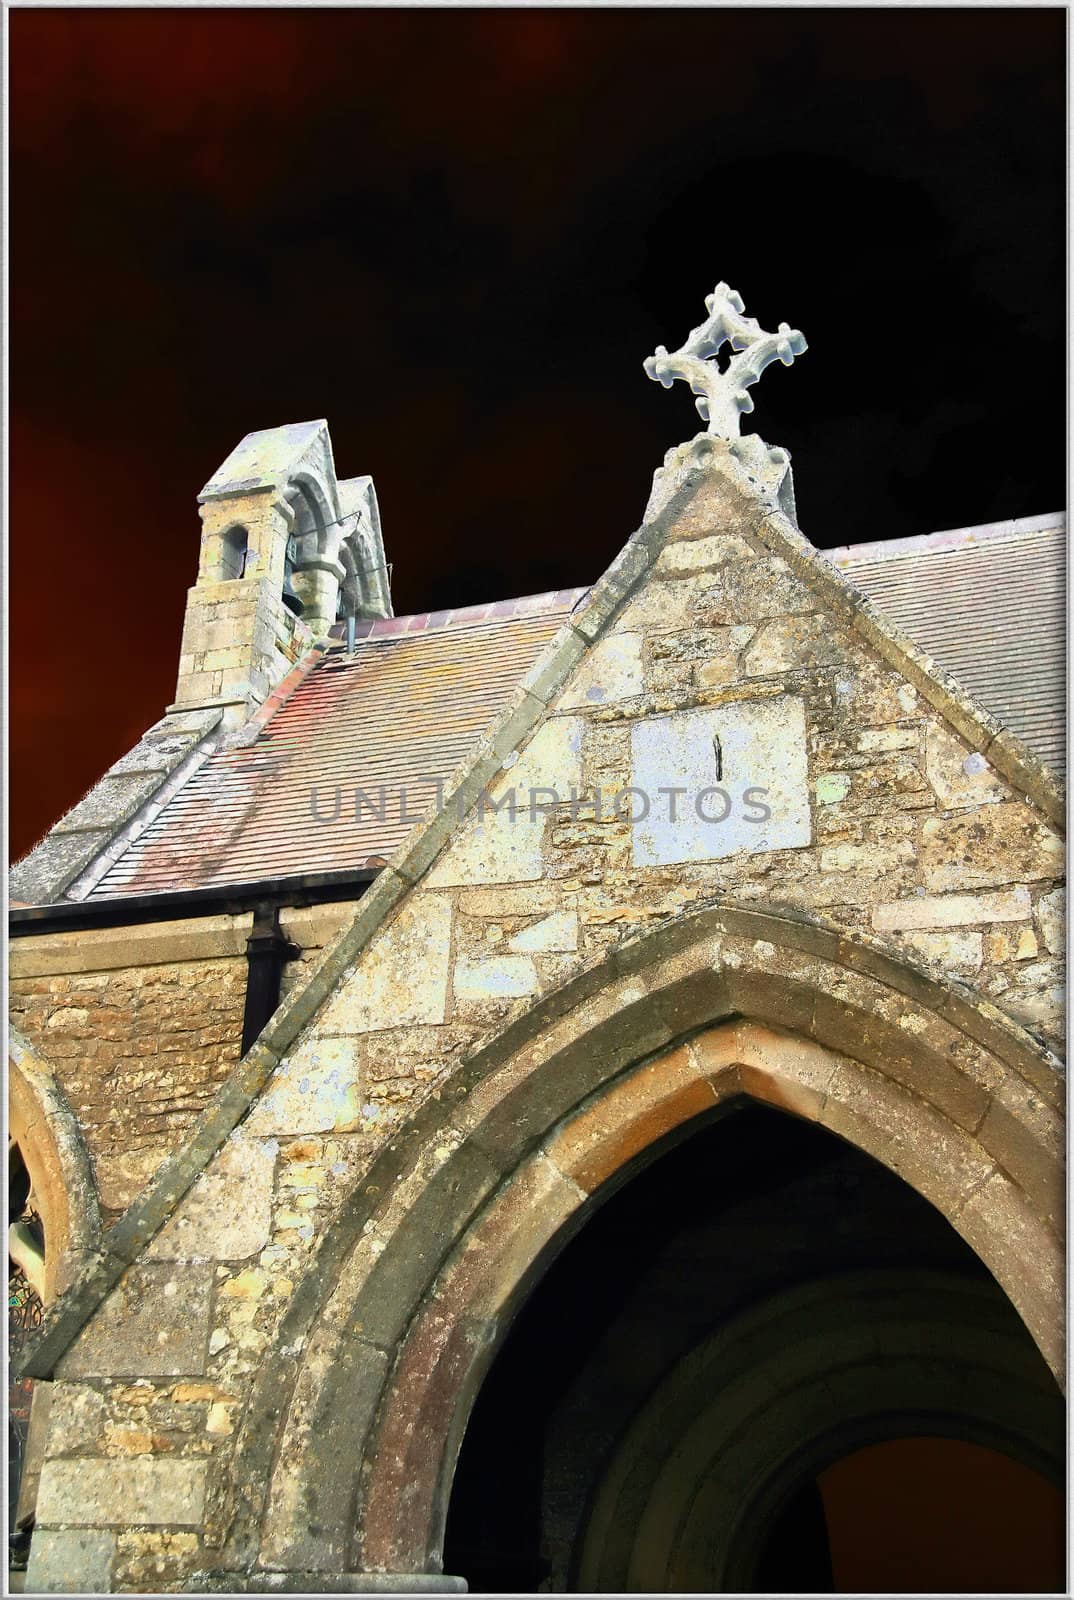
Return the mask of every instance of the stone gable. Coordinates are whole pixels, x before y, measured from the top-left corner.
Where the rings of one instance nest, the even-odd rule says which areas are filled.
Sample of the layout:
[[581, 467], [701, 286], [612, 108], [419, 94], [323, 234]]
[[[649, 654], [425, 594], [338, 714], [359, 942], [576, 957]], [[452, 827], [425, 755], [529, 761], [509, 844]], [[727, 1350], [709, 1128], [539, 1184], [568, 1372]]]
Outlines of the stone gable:
[[[1038, 1145], [1059, 1162], [1052, 1057], [1062, 1021], [1062, 849], [1049, 793], [1030, 759], [896, 643], [887, 651], [853, 593], [835, 577], [826, 588], [770, 534], [774, 510], [738, 463], [710, 451], [700, 471], [665, 486], [652, 516], [536, 667], [449, 791], [444, 810], [414, 831], [324, 953], [293, 976], [285, 1003], [190, 1143], [130, 1217], [128, 1270], [64, 1357], [56, 1397], [77, 1425], [52, 1429], [37, 1525], [62, 1541], [82, 1527], [112, 1587], [179, 1586], [216, 1569], [351, 1570], [331, 1505], [352, 1491], [304, 1477], [324, 1385], [354, 1369], [353, 1404], [374, 1411], [397, 1351], [396, 1306], [440, 1270], [440, 1258], [505, 1184], [501, 1150], [530, 1139], [510, 1097], [562, 1032], [615, 1025], [606, 1076], [660, 1058], [613, 1132], [599, 1107], [557, 1131], [526, 1171], [547, 1238], [618, 1165], [715, 1096], [717, 1078], [857, 1138], [874, 1077], [873, 1151], [931, 1194], [987, 1240], [994, 1194], [1032, 1241], [1057, 1223], [1055, 1191], [1034, 1166]], [[697, 1028], [708, 991], [723, 996], [713, 1015], [817, 1034], [773, 1089], [772, 1038], [750, 1033], [750, 1054], [660, 1053]], [[20, 1016], [36, 1042], [101, 1037], [100, 1020], [76, 983], [46, 1017], [40, 979], [25, 979]], [[671, 942], [715, 906], [745, 919], [717, 933], [693, 966]], [[107, 1152], [84, 1065], [66, 1079], [98, 1163]], [[362, 1535], [371, 1566], [387, 1569], [403, 1535], [378, 1531], [374, 1509]], [[668, 939], [660, 985], [629, 969], [644, 936]], [[258, 1382], [281, 1385], [270, 1441], [239, 1419], [258, 1414]], [[588, 1054], [566, 1041], [560, 1086], [585, 1099]], [[800, 952], [749, 934], [749, 915], [804, 933]], [[441, 1247], [416, 1222], [424, 1197], [436, 1193]], [[218, 1082], [235, 1052], [221, 1042], [205, 1081]], [[434, 1340], [455, 1324], [446, 1312], [413, 1335]], [[507, 1279], [484, 1289], [499, 1314], [513, 1291]], [[493, 1065], [511, 1058], [509, 1089], [492, 1091]], [[111, 998], [137, 980], [135, 964], [109, 980]], [[909, 1101], [929, 1109], [909, 1133]], [[175, 1327], [153, 1304], [184, 1308]], [[1008, 1047], [1026, 1065], [1005, 1076]], [[142, 1507], [116, 1527], [116, 1505]], [[466, 1280], [465, 1251], [450, 1270]]]

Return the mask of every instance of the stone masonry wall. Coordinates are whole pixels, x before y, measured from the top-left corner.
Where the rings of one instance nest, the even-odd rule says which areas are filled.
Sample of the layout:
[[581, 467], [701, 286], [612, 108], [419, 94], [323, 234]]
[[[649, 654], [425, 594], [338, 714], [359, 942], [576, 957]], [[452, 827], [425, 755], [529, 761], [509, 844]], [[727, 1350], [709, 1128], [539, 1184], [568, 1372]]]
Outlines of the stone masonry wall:
[[[877, 934], [930, 971], [967, 987], [1049, 1041], [1057, 1038], [1062, 1011], [1062, 842], [1045, 817], [945, 725], [938, 714], [750, 533], [730, 532], [719, 479], [712, 479], [681, 517], [656, 565], [492, 788], [493, 798], [554, 787], [550, 809], [470, 817], [416, 889], [406, 896], [308, 1026], [228, 1142], [60, 1364], [31, 1574], [40, 1583], [65, 1563], [117, 1589], [173, 1588], [216, 1563], [243, 1488], [229, 1473], [235, 1434], [254, 1374], [329, 1222], [392, 1134], [470, 1053], [548, 992], [638, 931], [717, 898], [805, 911], [846, 931]], [[627, 788], [725, 789], [732, 803], [723, 823], [702, 821], [692, 800], [631, 823], [594, 799]], [[197, 1021], [212, 985], [227, 986], [226, 962], [164, 989], [187, 996], [170, 1015], [175, 1032], [226, 1031], [223, 1021]], [[48, 1040], [105, 1045], [104, 1062], [114, 1044], [86, 1022], [50, 1026], [41, 994], [22, 992], [23, 1018], [48, 1054]], [[231, 1061], [224, 1038], [184, 1046], [184, 1096], [203, 1092]], [[134, 1086], [139, 1040], [157, 1063], [140, 1019], [124, 1036], [123, 1083]], [[771, 816], [748, 820], [746, 789], [767, 790]], [[107, 1120], [87, 1095], [87, 1134], [99, 1143]], [[132, 1003], [149, 980], [124, 975]], [[75, 1098], [90, 1072], [69, 1068]]]
[[230, 954], [153, 961], [153, 945], [163, 939], [158, 925], [143, 930], [36, 937], [15, 941], [11, 951], [10, 1011], [13, 1024], [50, 1063], [77, 1118], [91, 1156], [106, 1220], [119, 1214], [142, 1189], [167, 1152], [175, 1147], [239, 1059], [247, 966], [244, 954], [245, 930], [229, 930]]
[[284, 604], [271, 577], [200, 582], [189, 591], [183, 631], [175, 705], [181, 707], [232, 701], [252, 706], [262, 702], [313, 640], [310, 631]]

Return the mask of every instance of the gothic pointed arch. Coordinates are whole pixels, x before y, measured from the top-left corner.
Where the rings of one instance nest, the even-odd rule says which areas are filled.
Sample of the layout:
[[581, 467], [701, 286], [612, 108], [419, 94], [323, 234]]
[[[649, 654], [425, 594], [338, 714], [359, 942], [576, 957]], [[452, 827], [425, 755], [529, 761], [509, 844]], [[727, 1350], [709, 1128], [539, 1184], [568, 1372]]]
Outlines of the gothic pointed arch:
[[1046, 1051], [989, 1005], [916, 969], [874, 940], [850, 940], [806, 917], [715, 904], [642, 935], [550, 996], [465, 1063], [386, 1148], [344, 1205], [284, 1318], [246, 1416], [235, 1468], [246, 1485], [271, 1477], [268, 1501], [235, 1520], [232, 1557], [303, 1570], [438, 1571], [454, 1463], [471, 1404], [512, 1317], [555, 1254], [604, 1198], [693, 1124], [744, 1095], [821, 1124], [897, 1172], [941, 1212], [988, 1266], [1056, 1372], [1063, 1352], [1056, 1288], [1061, 1272], [1062, 1153], [1056, 1067]]

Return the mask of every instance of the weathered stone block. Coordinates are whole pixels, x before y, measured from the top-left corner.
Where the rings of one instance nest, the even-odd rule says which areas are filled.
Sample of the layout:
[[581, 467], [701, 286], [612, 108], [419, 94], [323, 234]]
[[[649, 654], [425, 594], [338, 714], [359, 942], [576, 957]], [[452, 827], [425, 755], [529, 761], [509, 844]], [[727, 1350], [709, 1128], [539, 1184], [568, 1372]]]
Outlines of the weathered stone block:
[[954, 890], [1032, 881], [1063, 876], [1065, 857], [1063, 843], [1029, 806], [1014, 801], [987, 805], [975, 812], [948, 818], [929, 818], [922, 827], [921, 860], [926, 886], [935, 890]]
[[390, 1026], [443, 1022], [446, 1014], [449, 952], [452, 906], [448, 896], [422, 893], [412, 895], [386, 927], [379, 931], [362, 953], [357, 968], [328, 1005], [320, 1021], [325, 1034], [369, 1031]]
[[244, 1124], [248, 1136], [257, 1138], [270, 1134], [294, 1134], [352, 1130], [361, 1124], [361, 1086], [357, 1043], [353, 1038], [322, 1037], [316, 1034], [304, 1040], [289, 1058], [283, 1061]]
[[949, 927], [966, 925], [1027, 920], [1031, 913], [1031, 900], [1027, 889], [1019, 887], [1002, 893], [978, 895], [952, 894], [941, 896], [921, 895], [911, 899], [883, 902], [874, 907], [872, 917], [873, 927], [882, 932]]
[[843, 772], [834, 772], [821, 775], [816, 781], [814, 788], [815, 796], [818, 804], [827, 806], [837, 804], [844, 800], [849, 792], [851, 784], [850, 774]]
[[1038, 978], [1032, 967], [1019, 969], [1017, 983], [1004, 993], [1002, 1003], [1009, 1014], [1028, 1028], [1049, 1034], [1058, 1039], [1062, 1035], [1064, 1026], [1066, 993], [1065, 986], [1058, 972], [1053, 971], [1050, 985], [1046, 979]]
[[104, 1399], [100, 1393], [90, 1385], [56, 1381], [51, 1386], [52, 1401], [50, 1411], [48, 1449], [52, 1456], [80, 1450], [93, 1450], [99, 1447], [107, 1416]]
[[51, 833], [37, 845], [31, 853], [12, 868], [9, 883], [12, 901], [30, 904], [45, 903], [57, 896], [109, 841], [112, 832], [108, 827], [98, 831], [67, 834]]
[[762, 677], [821, 664], [834, 664], [843, 652], [843, 646], [830, 616], [814, 614], [779, 618], [763, 624], [743, 658], [743, 669], [746, 677]]
[[687, 626], [696, 620], [695, 606], [700, 605], [712, 584], [712, 576], [703, 573], [676, 581], [648, 581], [628, 602], [613, 626], [613, 634], [669, 630]]
[[59, 1530], [38, 1526], [33, 1535], [25, 1582], [25, 1592], [31, 1594], [64, 1593], [111, 1593], [112, 1564], [116, 1553], [116, 1536], [110, 1533], [80, 1530]]
[[69, 934], [58, 933], [22, 938], [12, 943], [9, 953], [9, 974], [13, 978], [109, 971], [244, 954], [253, 914], [225, 915], [116, 928], [85, 929]]
[[235, 1135], [195, 1183], [171, 1219], [145, 1250], [145, 1258], [158, 1260], [196, 1258], [223, 1261], [244, 1259], [265, 1247], [270, 1237], [274, 1163], [277, 1147], [274, 1140], [259, 1141]]
[[927, 776], [941, 804], [948, 808], [985, 804], [1012, 798], [1010, 790], [1000, 781], [983, 756], [971, 751], [967, 745], [938, 723], [930, 722], [926, 731], [925, 758]]
[[[496, 1157], [505, 1168], [514, 1164], [521, 1152], [611, 1075], [639, 1057], [668, 1043], [675, 1031], [655, 1008], [643, 986], [627, 983], [597, 1000], [576, 1005], [529, 1047], [519, 1050], [509, 1061], [474, 1084], [453, 1115], [453, 1123]], [[541, 1072], [534, 1069], [554, 1055], [555, 1069]]]
[[725, 1027], [699, 1036], [690, 1045], [706, 1073], [718, 1084], [729, 1063], [737, 1063], [737, 1076], [742, 1089], [751, 1098], [813, 1121], [818, 1118], [834, 1074], [840, 1066], [842, 1058], [809, 1040], [779, 1034], [757, 1023], [741, 1023], [733, 1031]]
[[952, 932], [915, 931], [903, 933], [903, 941], [928, 961], [939, 964], [951, 973], [970, 974], [979, 970], [983, 957], [983, 935], [979, 932]]
[[557, 909], [562, 893], [561, 887], [552, 883], [541, 883], [531, 885], [482, 888], [462, 892], [458, 898], [459, 909], [467, 916], [500, 918], [552, 912]]
[[[388, 1367], [387, 1356], [358, 1337], [351, 1337], [335, 1353], [306, 1397], [300, 1385], [299, 1396], [308, 1402], [292, 1412], [285, 1437], [281, 1465], [292, 1470], [277, 1471], [273, 1476], [261, 1550], [266, 1565], [333, 1573], [344, 1571], [353, 1530], [354, 1488], [352, 1476], [340, 1467], [359, 1449], [372, 1421]], [[315, 1467], [312, 1473], [300, 1470], [308, 1459]], [[334, 1582], [330, 1592], [340, 1592]]]
[[560, 911], [529, 925], [509, 940], [507, 947], [509, 951], [523, 954], [572, 951], [578, 949], [579, 933], [578, 914], [574, 911]]
[[284, 909], [280, 913], [280, 926], [284, 935], [305, 950], [322, 948], [334, 939], [353, 916], [353, 905], [343, 904]]
[[737, 654], [726, 654], [698, 662], [695, 669], [697, 687], [703, 689], [719, 688], [738, 682], [740, 669]]
[[899, 1174], [947, 1214], [957, 1213], [968, 1196], [991, 1175], [993, 1165], [969, 1134], [961, 1132], [933, 1106], [923, 1106], [916, 1096], [876, 1072], [865, 1073], [859, 1066], [841, 1068], [832, 1078], [820, 1116], [820, 1123], [860, 1147]]
[[638, 695], [644, 688], [641, 659], [642, 636], [636, 633], [614, 633], [597, 642], [582, 660], [556, 705], [558, 711], [612, 703]]
[[533, 962], [526, 956], [516, 955], [477, 959], [462, 957], [456, 962], [454, 977], [454, 991], [457, 1001], [474, 1002], [503, 999], [532, 993], [537, 987], [537, 975]]
[[683, 1047], [636, 1069], [589, 1106], [576, 1113], [550, 1138], [545, 1151], [558, 1168], [588, 1193], [594, 1192], [605, 1180], [648, 1147], [681, 1124], [714, 1109], [718, 1100], [711, 1084], [702, 1073], [689, 1049]]
[[95, 1174], [102, 1205], [114, 1211], [123, 1211], [141, 1194], [165, 1157], [166, 1151], [162, 1142], [158, 1147], [141, 1148], [96, 1153], [94, 1159]]
[[132, 1459], [100, 1459], [84, 1457], [77, 1459], [46, 1461], [41, 1475], [37, 1515], [42, 1526], [72, 1524], [83, 1527], [123, 1527], [142, 1524], [162, 1524], [172, 1526], [197, 1526], [202, 1518], [207, 1462], [143, 1457]]
[[879, 876], [915, 859], [916, 852], [910, 840], [901, 840], [886, 846], [872, 842], [859, 845], [849, 843], [832, 846], [820, 851], [819, 864], [822, 872], [864, 872]]
[[164, 774], [158, 769], [117, 775], [109, 773], [69, 812], [55, 825], [53, 833], [60, 834], [119, 828], [161, 784]]
[[[796, 577], [781, 557], [770, 557], [762, 559], [728, 561], [717, 573], [699, 611], [709, 623], [753, 624], [776, 618], [785, 618], [818, 611], [819, 602], [816, 594]], [[699, 545], [673, 547], [685, 554]], [[702, 541], [705, 545], [721, 541]]]
[[1040, 1218], [1017, 1183], [1004, 1172], [996, 1170], [970, 1196], [959, 1215], [959, 1233], [990, 1264], [998, 1280], [1025, 1321], [1054, 1372], [1061, 1374], [1065, 1365], [1065, 1333], [1064, 1250], [1054, 1232]]
[[1036, 910], [1037, 922], [1046, 947], [1049, 953], [1055, 956], [1065, 955], [1065, 890], [1060, 887], [1041, 897]]
[[862, 753], [887, 753], [915, 749], [919, 745], [921, 736], [919, 728], [913, 726], [897, 726], [881, 728], [868, 728], [861, 731], [855, 741], [855, 748]]
[[490, 788], [489, 801], [481, 802], [425, 879], [427, 887], [533, 881], [543, 877], [542, 842], [549, 805], [569, 800], [572, 788], [581, 787], [581, 750], [584, 722], [580, 717], [569, 716], [546, 721], [517, 760], [506, 767]]
[[94, 1376], [187, 1376], [205, 1372], [212, 1270], [209, 1263], [139, 1265], [128, 1269], [57, 1367], [57, 1375], [66, 1379]]

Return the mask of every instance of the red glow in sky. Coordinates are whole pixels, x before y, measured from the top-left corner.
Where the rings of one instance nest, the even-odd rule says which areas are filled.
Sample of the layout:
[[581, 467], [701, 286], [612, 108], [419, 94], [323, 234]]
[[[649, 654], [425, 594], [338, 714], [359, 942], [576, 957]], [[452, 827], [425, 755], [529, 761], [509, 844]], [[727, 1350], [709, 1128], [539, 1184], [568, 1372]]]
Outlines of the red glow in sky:
[[[197, 563], [197, 490], [250, 429], [326, 415], [341, 474], [374, 473], [399, 612], [593, 581], [636, 526], [661, 455], [697, 425], [687, 399], [646, 383], [640, 364], [658, 342], [673, 344], [699, 320], [704, 293], [725, 276], [767, 326], [784, 318], [808, 334], [809, 357], [765, 384], [754, 426], [793, 452], [802, 527], [821, 546], [1053, 511], [1063, 497], [1064, 14], [1059, 10], [913, 10], [859, 11], [23, 10], [10, 13], [11, 331], [11, 849], [18, 856], [162, 713], [173, 693], [183, 606]], [[1032, 452], [1009, 440], [1007, 404], [996, 404], [995, 337], [1035, 376]], [[943, 360], [927, 360], [920, 345], [943, 333]]]

